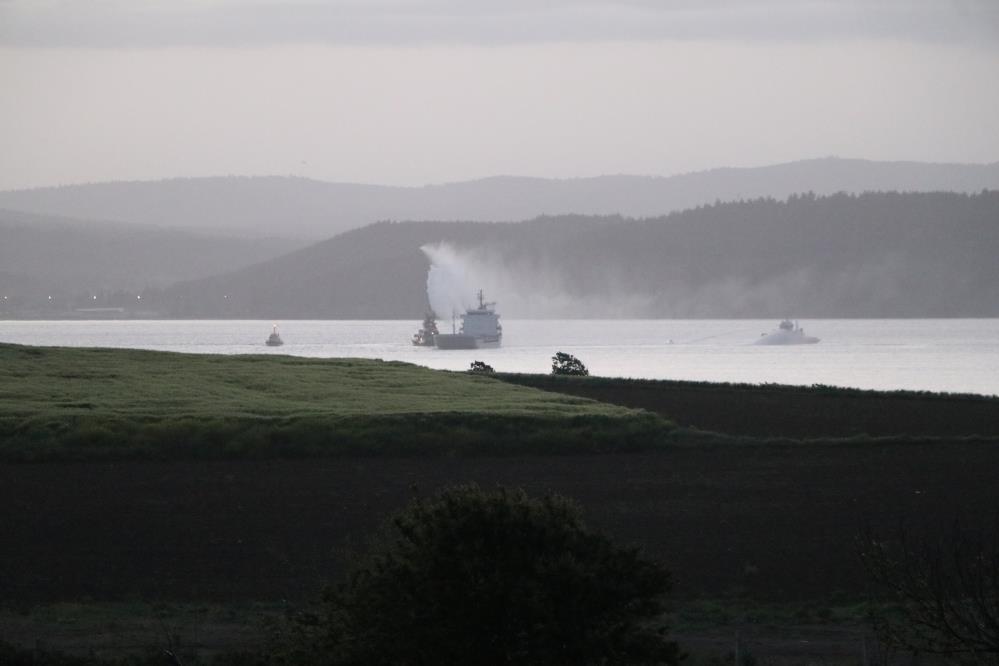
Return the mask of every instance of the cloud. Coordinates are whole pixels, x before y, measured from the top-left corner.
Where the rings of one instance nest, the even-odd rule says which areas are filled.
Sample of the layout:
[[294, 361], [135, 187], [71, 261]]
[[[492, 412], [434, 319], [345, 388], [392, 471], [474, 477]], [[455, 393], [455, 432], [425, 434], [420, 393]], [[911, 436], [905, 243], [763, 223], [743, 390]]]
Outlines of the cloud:
[[119, 0], [0, 0], [0, 44], [11, 46], [66, 47], [261, 46], [283, 44], [495, 44], [604, 41], [713, 40], [784, 41], [854, 38], [976, 43], [999, 46], [999, 3], [989, 0], [745, 0], [736, 3], [719, 0], [557, 0], [541, 3], [534, 0]]

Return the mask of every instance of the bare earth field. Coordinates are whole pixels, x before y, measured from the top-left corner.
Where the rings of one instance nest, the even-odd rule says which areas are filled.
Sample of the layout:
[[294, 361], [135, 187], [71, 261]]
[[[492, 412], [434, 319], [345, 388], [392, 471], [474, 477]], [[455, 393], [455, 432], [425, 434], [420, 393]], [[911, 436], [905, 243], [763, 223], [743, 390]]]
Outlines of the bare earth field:
[[906, 391], [884, 392], [816, 386], [812, 387], [777, 385], [726, 384], [669, 380], [643, 380], [527, 374], [497, 374], [502, 381], [633, 408], [644, 409], [664, 415], [681, 426], [743, 437], [809, 439], [828, 437], [852, 437], [866, 435], [873, 437], [904, 435], [926, 437], [999, 436], [999, 398], [976, 395], [956, 395]]
[[852, 541], [865, 520], [890, 529], [901, 516], [916, 522], [948, 521], [959, 512], [970, 518], [999, 506], [999, 484], [995, 484], [999, 445], [957, 442], [944, 444], [697, 446], [650, 454], [578, 455], [560, 457], [229, 461], [9, 464], [0, 469], [0, 598], [21, 603], [80, 598], [246, 600], [302, 598], [315, 594], [319, 580], [337, 578], [349, 551], [360, 547], [387, 513], [401, 507], [412, 494], [459, 482], [517, 485], [538, 493], [550, 489], [578, 499], [595, 525], [667, 562], [675, 573], [679, 597], [713, 597], [745, 594], [759, 600], [790, 601], [864, 592]]
[[[864, 583], [854, 552], [854, 536], [865, 521], [889, 530], [899, 518], [928, 524], [989, 514], [999, 503], [994, 471], [999, 465], [999, 446], [986, 443], [910, 444], [677, 447], [664, 453], [515, 458], [397, 458], [304, 460], [9, 464], [0, 466], [0, 593], [12, 618], [38, 604], [70, 600], [86, 604], [198, 602], [232, 605], [299, 603], [315, 597], [322, 580], [335, 580], [386, 514], [402, 506], [410, 496], [456, 482], [517, 485], [535, 492], [553, 489], [580, 500], [590, 521], [623, 541], [639, 544], [675, 571], [677, 604], [717, 598], [822, 608], [863, 597]], [[853, 622], [789, 629], [785, 623], [757, 624], [741, 628], [744, 638], [765, 654], [855, 654], [864, 629]], [[186, 636], [220, 648], [244, 642], [250, 631], [224, 614], [221, 620], [190, 622]], [[693, 648], [724, 651], [741, 616], [725, 614], [703, 626], [680, 631]], [[51, 641], [74, 624], [23, 622], [16, 638], [33, 643], [31, 632], [42, 630]], [[154, 635], [179, 621], [174, 613], [151, 629]], [[92, 634], [71, 643], [78, 648], [101, 638]]]

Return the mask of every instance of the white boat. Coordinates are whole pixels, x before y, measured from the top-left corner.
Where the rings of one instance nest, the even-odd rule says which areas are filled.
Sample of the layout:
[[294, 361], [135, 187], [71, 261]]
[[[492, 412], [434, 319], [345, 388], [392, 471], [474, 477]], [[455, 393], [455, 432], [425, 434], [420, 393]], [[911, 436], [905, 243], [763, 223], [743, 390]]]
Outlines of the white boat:
[[805, 335], [805, 331], [797, 323], [785, 318], [780, 323], [777, 330], [768, 334], [764, 333], [754, 344], [761, 345], [785, 345], [814, 344], [819, 342], [820, 338]]
[[283, 345], [283, 341], [280, 336], [278, 332], [278, 328], [276, 324], [272, 327], [272, 332], [267, 339], [265, 343], [268, 346], [279, 346]]
[[495, 347], [500, 346], [502, 337], [502, 327], [499, 321], [499, 316], [495, 311], [495, 303], [485, 301], [482, 290], [478, 291], [479, 304], [477, 308], [470, 308], [461, 317], [460, 329], [455, 330], [454, 317], [452, 321], [452, 333], [448, 334], [439, 333], [433, 337], [438, 349], [473, 349]]

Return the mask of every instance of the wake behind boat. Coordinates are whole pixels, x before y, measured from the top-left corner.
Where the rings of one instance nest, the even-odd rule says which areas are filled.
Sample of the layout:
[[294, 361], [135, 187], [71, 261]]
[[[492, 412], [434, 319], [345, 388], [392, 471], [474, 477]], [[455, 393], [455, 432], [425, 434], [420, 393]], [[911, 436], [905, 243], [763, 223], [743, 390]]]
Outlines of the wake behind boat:
[[768, 334], [761, 334], [761, 337], [753, 344], [762, 345], [785, 345], [814, 344], [819, 342], [820, 338], [805, 335], [804, 329], [799, 326], [797, 322], [793, 322], [789, 319], [785, 319], [780, 322], [777, 330]]
[[[495, 311], [495, 302], [485, 302], [481, 288], [477, 294], [479, 302], [478, 308], [469, 308], [465, 314], [461, 315], [461, 325], [459, 330], [450, 334], [438, 334], [434, 336], [435, 345], [441, 349], [473, 349], [495, 347], [500, 346], [502, 337], [502, 327], [499, 321], [499, 316]], [[454, 322], [452, 326], [454, 332]]]

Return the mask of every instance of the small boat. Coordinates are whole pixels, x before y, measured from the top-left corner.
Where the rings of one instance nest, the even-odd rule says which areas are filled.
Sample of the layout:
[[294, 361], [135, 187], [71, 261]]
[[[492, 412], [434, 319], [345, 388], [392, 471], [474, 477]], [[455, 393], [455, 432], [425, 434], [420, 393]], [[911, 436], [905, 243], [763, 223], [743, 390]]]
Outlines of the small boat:
[[268, 346], [279, 346], [283, 345], [283, 341], [280, 336], [278, 332], [278, 328], [276, 324], [272, 327], [272, 332], [267, 339], [265, 343]]
[[460, 317], [462, 322], [459, 330], [455, 331], [454, 316], [452, 318], [452, 326], [453, 332], [449, 334], [436, 334], [435, 339], [436, 346], [440, 349], [474, 349], [500, 346], [502, 337], [502, 327], [499, 321], [499, 316], [495, 311], [495, 303], [485, 301], [481, 288], [478, 294], [479, 304], [477, 308], [470, 308]]
[[436, 322], [436, 314], [431, 310], [426, 314], [421, 328], [413, 335], [412, 342], [413, 346], [430, 347], [435, 346], [435, 337], [439, 334]]
[[754, 344], [761, 345], [785, 345], [814, 344], [819, 342], [820, 338], [805, 335], [804, 329], [799, 326], [797, 322], [794, 322], [788, 319], [784, 319], [779, 324], [777, 330], [768, 334], [764, 333]]

